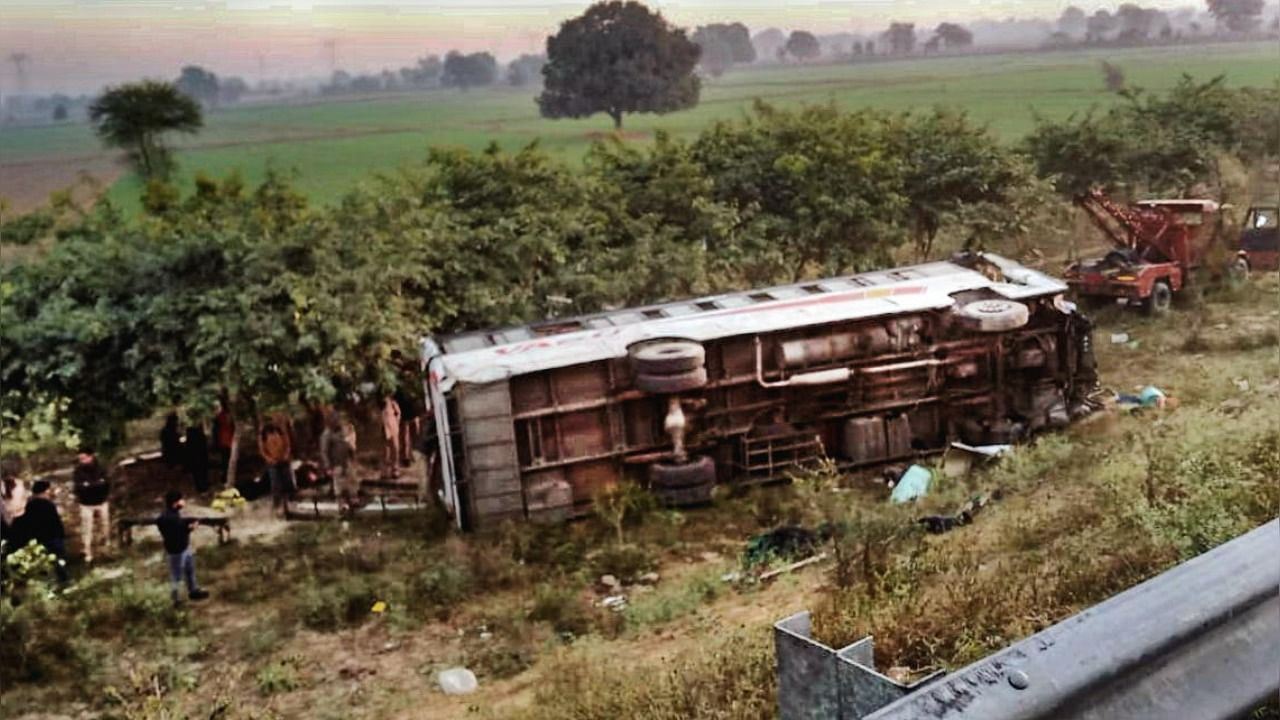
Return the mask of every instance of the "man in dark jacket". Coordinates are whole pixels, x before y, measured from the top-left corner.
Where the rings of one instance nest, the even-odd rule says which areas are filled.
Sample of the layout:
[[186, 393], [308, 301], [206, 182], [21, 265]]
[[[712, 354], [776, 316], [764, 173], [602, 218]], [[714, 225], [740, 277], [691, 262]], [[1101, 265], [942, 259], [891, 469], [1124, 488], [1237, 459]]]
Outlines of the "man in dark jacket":
[[195, 422], [187, 427], [185, 447], [185, 466], [188, 472], [192, 477], [196, 492], [203, 493], [207, 491], [209, 486], [209, 443], [201, 422]]
[[74, 490], [80, 509], [80, 525], [83, 548], [86, 563], [92, 563], [94, 558], [95, 538], [95, 529], [100, 529], [103, 536], [102, 549], [106, 549], [111, 537], [109, 499], [110, 487], [106, 472], [99, 463], [92, 449], [85, 447], [80, 450], [77, 463], [73, 473]]
[[63, 584], [69, 582], [65, 562], [66, 551], [65, 542], [66, 535], [64, 526], [56, 506], [50, 497], [50, 483], [46, 480], [37, 480], [32, 487], [32, 495], [28, 500], [23, 514], [16, 520], [17, 530], [16, 534], [24, 545], [33, 540], [50, 552], [56, 557], [55, 571], [58, 581]]
[[182, 517], [181, 510], [185, 504], [182, 493], [176, 490], [172, 490], [165, 494], [165, 508], [156, 523], [161, 534], [168, 563], [172, 599], [175, 605], [180, 602], [179, 590], [181, 583], [185, 580], [188, 596], [193, 601], [203, 600], [208, 597], [208, 593], [200, 588], [196, 582], [194, 556], [190, 543], [190, 535], [193, 528], [200, 521], [196, 518]]

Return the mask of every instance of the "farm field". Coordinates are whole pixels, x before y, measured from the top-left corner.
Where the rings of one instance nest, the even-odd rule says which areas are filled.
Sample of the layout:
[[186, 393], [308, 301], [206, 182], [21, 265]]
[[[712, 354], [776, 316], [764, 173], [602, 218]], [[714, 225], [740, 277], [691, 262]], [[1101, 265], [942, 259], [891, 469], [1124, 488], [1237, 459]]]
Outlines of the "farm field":
[[[640, 115], [626, 117], [625, 139], [643, 142], [659, 130], [689, 137], [711, 122], [743, 113], [756, 98], [782, 105], [831, 101], [844, 108], [919, 109], [939, 105], [961, 107], [1009, 142], [1033, 128], [1035, 115], [1057, 119], [1116, 101], [1116, 96], [1104, 91], [1097, 63], [1104, 59], [1122, 66], [1131, 85], [1159, 91], [1170, 86], [1184, 73], [1203, 79], [1223, 74], [1233, 86], [1262, 86], [1280, 80], [1273, 44], [1257, 43], [985, 56], [848, 65], [770, 66], [739, 70], [705, 84], [701, 104], [692, 110], [664, 116]], [[546, 150], [570, 160], [581, 157], [592, 141], [611, 131], [607, 116], [574, 121], [550, 121], [539, 118], [531, 91], [497, 88], [463, 93], [445, 91], [228, 109], [210, 113], [200, 136], [179, 139], [180, 182], [188, 184], [197, 171], [218, 177], [237, 170], [251, 183], [261, 178], [269, 168], [298, 172], [298, 186], [317, 202], [331, 202], [372, 172], [389, 171], [424, 156], [431, 145], [480, 149], [494, 142], [510, 150], [536, 140]], [[136, 207], [139, 183], [100, 146], [87, 125], [0, 129], [0, 195], [19, 211], [40, 205], [51, 191], [73, 184], [82, 171], [111, 185], [110, 197], [127, 208]]]

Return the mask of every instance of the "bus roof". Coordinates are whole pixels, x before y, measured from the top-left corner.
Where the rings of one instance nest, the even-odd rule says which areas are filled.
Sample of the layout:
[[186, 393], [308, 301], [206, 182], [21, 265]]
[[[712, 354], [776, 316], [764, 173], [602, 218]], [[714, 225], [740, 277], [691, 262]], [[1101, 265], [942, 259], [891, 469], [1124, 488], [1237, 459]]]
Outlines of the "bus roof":
[[979, 255], [1003, 275], [1003, 281], [990, 279], [982, 273], [954, 262], [944, 261], [600, 313], [500, 329], [469, 332], [429, 339], [424, 344], [432, 378], [446, 389], [455, 382], [484, 383], [538, 371], [625, 356], [629, 345], [650, 338], [679, 337], [700, 341], [857, 319], [950, 307], [953, 293], [986, 288], [1013, 300], [1063, 293], [1067, 288], [1061, 281], [996, 255], [985, 253]]

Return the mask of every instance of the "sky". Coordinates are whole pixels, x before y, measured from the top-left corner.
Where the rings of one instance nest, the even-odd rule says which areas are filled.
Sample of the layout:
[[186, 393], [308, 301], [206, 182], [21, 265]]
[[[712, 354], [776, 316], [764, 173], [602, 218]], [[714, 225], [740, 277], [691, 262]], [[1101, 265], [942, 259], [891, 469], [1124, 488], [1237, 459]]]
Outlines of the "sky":
[[[502, 59], [542, 50], [545, 38], [564, 20], [580, 13], [591, 3], [578, 0], [203, 0], [0, 0], [0, 92], [97, 92], [103, 85], [147, 77], [175, 78], [181, 65], [200, 64], [222, 75], [239, 75], [252, 83], [262, 78], [297, 79], [324, 76], [335, 66], [355, 73], [413, 64], [414, 58], [430, 53], [489, 50]], [[927, 22], [1015, 17], [1056, 17], [1068, 3], [1056, 0], [793, 0], [647, 0], [675, 24], [691, 28], [707, 22], [742, 21], [755, 32], [771, 26], [822, 33], [879, 31], [891, 20]], [[20, 76], [12, 59], [16, 53], [28, 56]], [[1119, 2], [1076, 2], [1086, 10]], [[1187, 4], [1186, 0], [1142, 3], [1167, 6]]]

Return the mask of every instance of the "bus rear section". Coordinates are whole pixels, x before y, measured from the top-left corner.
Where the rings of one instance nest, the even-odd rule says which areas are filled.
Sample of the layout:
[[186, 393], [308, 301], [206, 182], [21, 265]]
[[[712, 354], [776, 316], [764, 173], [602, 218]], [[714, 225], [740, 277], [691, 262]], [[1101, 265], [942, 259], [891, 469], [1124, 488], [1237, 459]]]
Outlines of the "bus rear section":
[[1096, 387], [1090, 322], [1062, 297], [1066, 287], [1061, 281], [992, 254], [966, 254], [947, 261], [425, 340], [424, 359], [440, 449], [438, 494], [461, 528], [482, 527], [506, 519], [559, 521], [590, 512], [595, 495], [626, 479], [638, 482], [671, 507], [705, 503], [717, 485], [763, 483], [785, 478], [793, 468], [827, 456], [846, 469], [914, 459], [944, 449], [955, 439], [977, 445], [1010, 443], [1046, 429], [1059, 428], [1088, 411], [1087, 397]]

